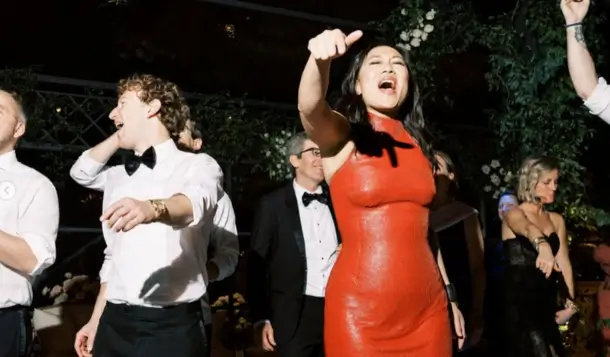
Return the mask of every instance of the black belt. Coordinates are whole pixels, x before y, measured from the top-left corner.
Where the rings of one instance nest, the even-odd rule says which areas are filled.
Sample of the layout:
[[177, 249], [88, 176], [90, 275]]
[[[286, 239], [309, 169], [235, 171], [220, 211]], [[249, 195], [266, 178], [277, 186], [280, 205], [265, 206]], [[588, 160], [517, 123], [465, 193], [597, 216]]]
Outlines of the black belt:
[[0, 312], [4, 312], [17, 311], [26, 310], [30, 309], [30, 307], [19, 305], [13, 305], [15, 306], [4, 307], [0, 307]]
[[106, 303], [105, 310], [111, 313], [117, 313], [129, 316], [129, 315], [136, 316], [154, 318], [161, 318], [169, 314], [174, 316], [178, 315], [186, 316], [196, 312], [201, 312], [201, 302], [197, 300], [193, 302], [161, 307], [151, 307], [108, 302]]

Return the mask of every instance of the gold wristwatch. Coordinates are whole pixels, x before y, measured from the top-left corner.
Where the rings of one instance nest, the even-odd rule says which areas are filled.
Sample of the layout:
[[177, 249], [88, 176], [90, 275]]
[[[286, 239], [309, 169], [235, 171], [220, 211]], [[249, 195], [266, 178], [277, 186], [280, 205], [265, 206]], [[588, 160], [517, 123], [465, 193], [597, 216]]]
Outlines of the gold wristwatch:
[[151, 205], [155, 214], [154, 222], [163, 219], [167, 217], [169, 212], [164, 201], [165, 200], [157, 199], [153, 199], [148, 201]]

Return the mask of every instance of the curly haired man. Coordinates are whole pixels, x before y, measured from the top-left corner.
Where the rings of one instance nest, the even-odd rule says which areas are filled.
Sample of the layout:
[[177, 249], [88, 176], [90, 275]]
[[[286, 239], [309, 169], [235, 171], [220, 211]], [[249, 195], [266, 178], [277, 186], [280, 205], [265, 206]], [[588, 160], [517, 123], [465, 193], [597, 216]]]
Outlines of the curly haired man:
[[[76, 335], [75, 348], [79, 356], [101, 356], [194, 357], [204, 355], [206, 346], [202, 323], [200, 300], [207, 290], [200, 261], [200, 227], [213, 213], [218, 200], [223, 195], [221, 186], [222, 172], [217, 162], [208, 155], [183, 152], [178, 149], [173, 140], [183, 130], [188, 117], [183, 109], [186, 103], [178, 87], [171, 82], [149, 75], [136, 75], [119, 82], [117, 106], [109, 114], [118, 131], [101, 143], [82, 154], [71, 169], [71, 177], [82, 186], [104, 192], [101, 222], [106, 243], [105, 260], [100, 271], [101, 287], [91, 319]], [[123, 165], [107, 167], [106, 163], [119, 148], [133, 151]]]

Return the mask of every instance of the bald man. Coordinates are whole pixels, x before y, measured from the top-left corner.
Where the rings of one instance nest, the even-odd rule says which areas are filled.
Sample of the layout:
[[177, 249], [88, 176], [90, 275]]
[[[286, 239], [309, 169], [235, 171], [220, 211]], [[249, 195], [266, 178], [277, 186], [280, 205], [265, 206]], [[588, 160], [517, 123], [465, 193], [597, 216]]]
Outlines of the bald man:
[[32, 332], [30, 317], [30, 305], [32, 301], [32, 279], [55, 262], [56, 252], [55, 244], [59, 221], [58, 197], [54, 185], [44, 175], [18, 161], [14, 150], [18, 140], [25, 132], [27, 120], [18, 97], [0, 89], [0, 316], [0, 357], [24, 357], [29, 355]]

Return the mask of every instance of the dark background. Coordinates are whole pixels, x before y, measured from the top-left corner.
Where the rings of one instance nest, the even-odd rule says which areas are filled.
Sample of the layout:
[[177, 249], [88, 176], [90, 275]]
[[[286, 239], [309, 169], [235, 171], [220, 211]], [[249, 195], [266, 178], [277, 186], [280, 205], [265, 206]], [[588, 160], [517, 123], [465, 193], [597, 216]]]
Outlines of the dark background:
[[[364, 43], [377, 35], [366, 27], [369, 22], [383, 19], [399, 2], [395, 0], [371, 1], [336, 0], [252, 0], [244, 4], [251, 6], [270, 6], [272, 11], [283, 9], [332, 18], [320, 21], [227, 6], [241, 2], [232, 0], [128, 0], [125, 4], [115, 5], [103, 0], [23, 0], [3, 2], [1, 10], [0, 67], [30, 67], [40, 74], [112, 83], [135, 72], [154, 74], [174, 81], [186, 91], [209, 94], [228, 92], [237, 97], [247, 94], [248, 98], [294, 106], [295, 112], [298, 81], [307, 56], [307, 40], [325, 29], [339, 27], [345, 32], [357, 29], [365, 29]], [[425, 108], [430, 120], [444, 127], [472, 128], [470, 136], [490, 134], [488, 120], [480, 104], [490, 98], [484, 76], [487, 60], [485, 53], [472, 51], [455, 57], [450, 65], [441, 63], [437, 70], [440, 76], [452, 77], [447, 91], [457, 104], [452, 108]], [[102, 205], [94, 200], [86, 201], [91, 194], [68, 180], [61, 196], [63, 226], [100, 227], [97, 218]], [[590, 170], [595, 171], [591, 178], [600, 193], [594, 197], [607, 197], [608, 168], [598, 163], [599, 152], [606, 152], [610, 134], [608, 126], [597, 119], [598, 134], [590, 144], [592, 150], [583, 158]], [[61, 234], [58, 243], [61, 260], [94, 239], [97, 233], [80, 233]], [[514, 8], [516, 0], [472, 0], [480, 19]], [[340, 60], [333, 64], [331, 84], [335, 90], [345, 72], [346, 61]], [[250, 231], [251, 212], [237, 208], [239, 231]], [[78, 266], [95, 266], [101, 258], [102, 244], [80, 259], [87, 260]], [[25, 163], [35, 167], [41, 153], [22, 150], [18, 154]], [[557, 1], [549, 1], [549, 11], [559, 11]], [[64, 158], [71, 165], [76, 156], [67, 153]], [[608, 72], [600, 68], [601, 75]]]

